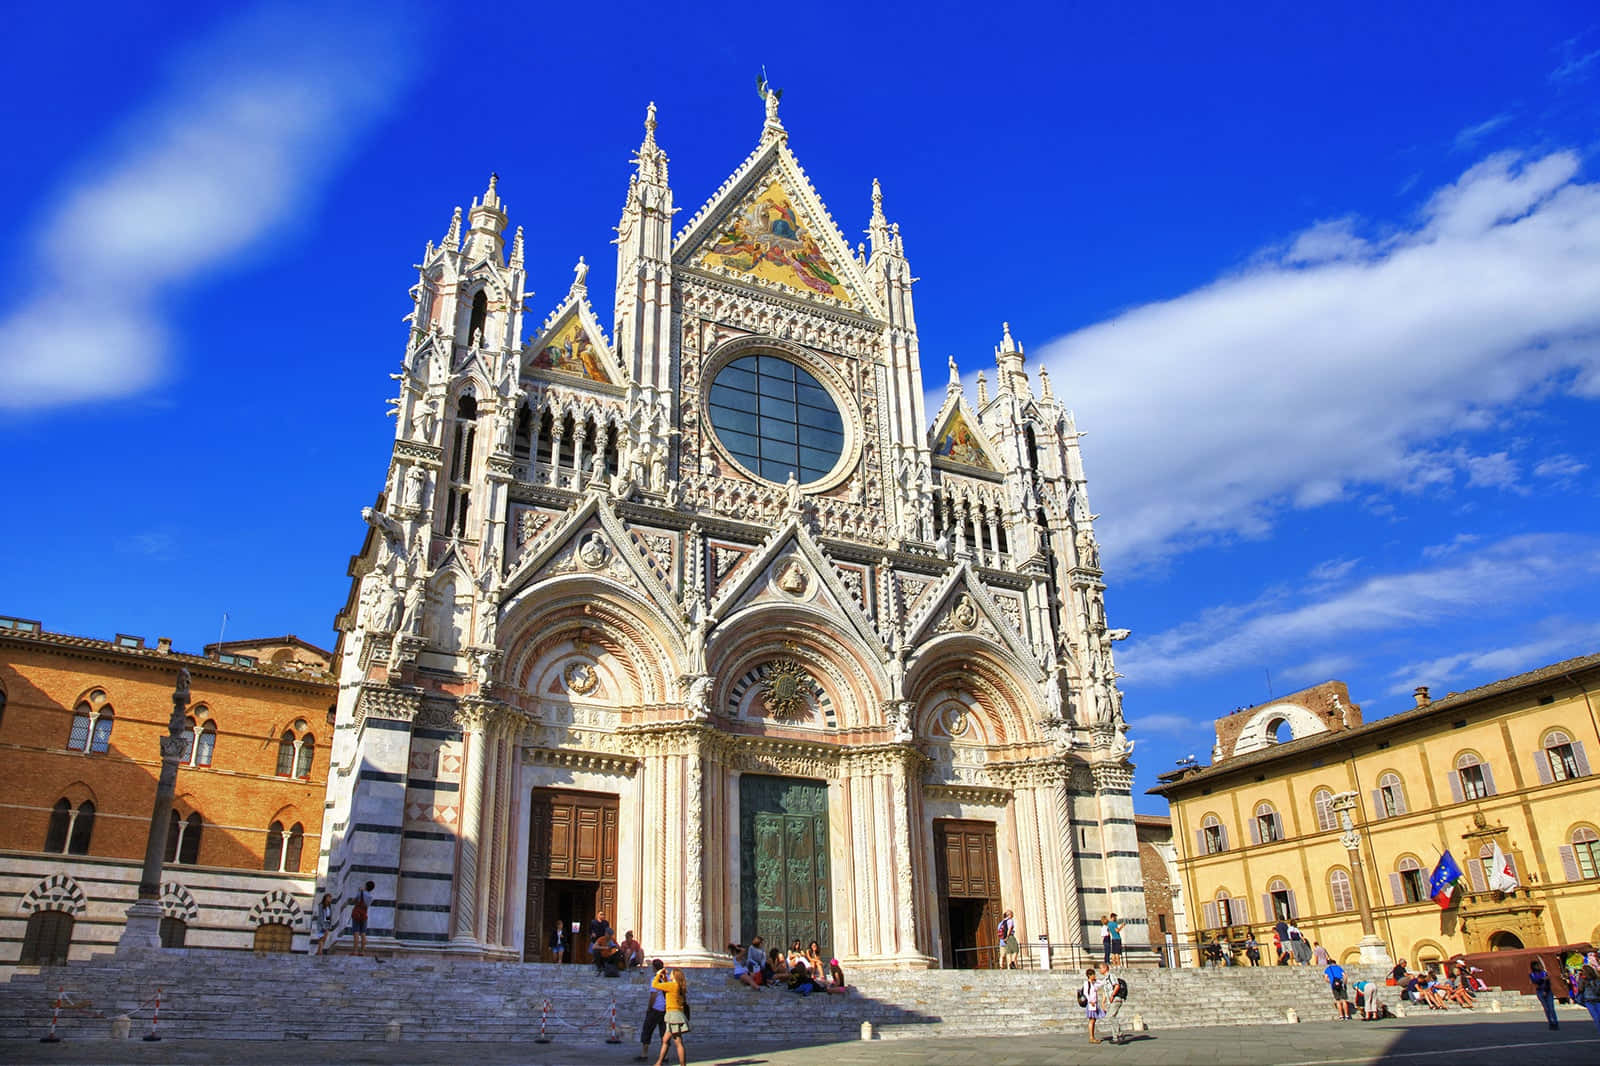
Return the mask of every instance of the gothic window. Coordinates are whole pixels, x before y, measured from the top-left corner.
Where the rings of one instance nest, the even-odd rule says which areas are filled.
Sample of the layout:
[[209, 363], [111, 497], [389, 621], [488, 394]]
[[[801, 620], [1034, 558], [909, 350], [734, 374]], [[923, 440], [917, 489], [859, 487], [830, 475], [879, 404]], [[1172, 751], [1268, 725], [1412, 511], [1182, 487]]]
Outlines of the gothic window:
[[310, 776], [311, 772], [315, 746], [314, 736], [308, 734], [300, 738], [295, 760], [294, 777], [306, 778]]
[[1199, 838], [1199, 849], [1202, 854], [1216, 854], [1227, 850], [1227, 837], [1225, 828], [1216, 815], [1207, 815], [1202, 821], [1201, 829], [1197, 831]]
[[470, 345], [481, 346], [483, 342], [483, 334], [486, 326], [487, 308], [487, 299], [485, 291], [480, 289], [473, 297], [470, 314], [468, 332], [468, 341]]
[[276, 771], [277, 776], [306, 778], [310, 775], [315, 743], [313, 736], [305, 732], [308, 726], [305, 720], [298, 720], [280, 735]]
[[95, 817], [95, 806], [92, 801], [84, 800], [73, 813], [67, 846], [67, 854], [87, 855], [89, 851]]
[[262, 867], [266, 871], [285, 872], [298, 872], [301, 864], [304, 838], [303, 824], [296, 822], [286, 830], [282, 820], [274, 820], [268, 827]]
[[1419, 861], [1413, 857], [1407, 856], [1401, 859], [1397, 865], [1397, 872], [1391, 876], [1391, 887], [1395, 903], [1416, 903], [1427, 899], [1425, 875]]
[[294, 763], [294, 752], [295, 736], [293, 732], [286, 730], [280, 738], [276, 771], [277, 776], [290, 776]]
[[180, 760], [180, 764], [192, 764], [195, 742], [195, 720], [192, 716], [187, 718], [185, 728], [180, 738], [184, 746]]
[[111, 707], [103, 707], [94, 719], [89, 750], [92, 753], [103, 753], [108, 752], [114, 718]]
[[1451, 781], [1453, 797], [1456, 801], [1484, 799], [1495, 794], [1491, 769], [1482, 762], [1476, 754], [1469, 752], [1461, 755], [1456, 762], [1456, 769]]
[[1564, 732], [1557, 730], [1546, 735], [1540, 752], [1535, 754], [1535, 762], [1541, 781], [1545, 783], [1568, 780], [1589, 775], [1589, 769], [1585, 751], [1581, 742], [1575, 742]]
[[1375, 818], [1390, 818], [1407, 812], [1402, 784], [1398, 775], [1392, 772], [1385, 772], [1379, 779], [1379, 786], [1373, 793], [1373, 813]]
[[203, 820], [197, 811], [181, 819], [177, 810], [169, 811], [168, 830], [165, 851], [165, 862], [192, 865], [197, 863], [203, 824]]
[[62, 965], [66, 963], [70, 947], [75, 919], [72, 914], [58, 910], [35, 911], [28, 919], [18, 964], [32, 966]]
[[1355, 907], [1351, 881], [1349, 873], [1341, 868], [1336, 868], [1330, 873], [1329, 880], [1330, 899], [1333, 911], [1339, 913], [1353, 911]]
[[1274, 920], [1290, 921], [1295, 919], [1297, 909], [1294, 893], [1283, 879], [1275, 878], [1269, 882], [1268, 889], [1263, 898], [1263, 911]]
[[159, 928], [160, 946], [164, 948], [181, 948], [185, 945], [187, 926], [183, 920], [172, 916], [165, 916], [161, 919]]
[[477, 407], [475, 398], [468, 393], [459, 398], [453, 433], [444, 531], [447, 535], [462, 536], [466, 535], [470, 498], [470, 482], [476, 430]]
[[1320, 788], [1313, 794], [1313, 804], [1317, 825], [1319, 831], [1329, 831], [1339, 828], [1337, 813], [1333, 807], [1333, 793], [1328, 788]]
[[1283, 836], [1280, 818], [1270, 803], [1263, 802], [1256, 807], [1252, 827], [1252, 835], [1254, 843], [1271, 843], [1281, 840]]
[[88, 747], [90, 732], [91, 711], [88, 703], [79, 705], [74, 714], [68, 744], [69, 749], [79, 751], [86, 751]]
[[212, 763], [217, 735], [217, 727], [215, 722], [208, 720], [201, 725], [196, 741], [193, 754], [192, 765], [199, 767], [209, 767]]
[[1600, 833], [1587, 826], [1579, 826], [1571, 835], [1571, 843], [1560, 848], [1561, 857], [1568, 881], [1597, 879], [1600, 875]]
[[718, 441], [746, 471], [769, 482], [784, 483], [792, 473], [801, 484], [823, 480], [843, 454], [845, 439], [843, 420], [837, 403], [817, 378], [790, 360], [776, 355], [761, 354], [735, 359], [717, 373], [708, 397], [708, 414]]
[[303, 827], [301, 823], [296, 822], [290, 828], [284, 842], [282, 871], [287, 872], [299, 872], [301, 862], [303, 846]]
[[532, 414], [528, 407], [522, 406], [518, 411], [516, 418], [513, 445], [513, 457], [517, 459], [528, 459], [532, 452]]
[[288, 953], [292, 947], [293, 932], [290, 926], [284, 923], [271, 922], [259, 925], [254, 933], [253, 950], [258, 953]]
[[43, 850], [48, 853], [57, 854], [65, 852], [73, 814], [70, 802], [63, 798], [58, 800], [52, 809]]
[[273, 821], [268, 828], [262, 868], [269, 871], [278, 871], [282, 865], [284, 845], [284, 827], [280, 821]]
[[93, 753], [103, 753], [108, 752], [114, 718], [113, 707], [107, 702], [105, 692], [97, 689], [81, 700], [75, 708], [67, 745], [70, 750]]

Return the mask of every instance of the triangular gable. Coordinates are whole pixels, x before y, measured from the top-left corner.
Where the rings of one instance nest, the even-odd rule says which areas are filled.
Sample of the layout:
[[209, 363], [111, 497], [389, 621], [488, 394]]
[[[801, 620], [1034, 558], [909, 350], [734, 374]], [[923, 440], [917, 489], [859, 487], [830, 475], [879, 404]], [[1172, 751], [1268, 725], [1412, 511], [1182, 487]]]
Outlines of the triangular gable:
[[537, 341], [525, 351], [524, 368], [551, 371], [590, 381], [620, 386], [625, 384], [622, 373], [582, 291], [576, 288], [547, 321]]
[[979, 470], [998, 472], [1001, 468], [995, 448], [982, 431], [981, 424], [959, 393], [952, 392], [935, 421], [929, 442], [935, 457]]
[[984, 586], [972, 571], [969, 562], [964, 560], [940, 584], [939, 591], [924, 596], [921, 610], [909, 618], [906, 630], [910, 644], [918, 646], [937, 636], [954, 632], [969, 633], [1006, 648], [1018, 663], [1042, 671], [1043, 667], [1025, 644], [1005, 613], [1001, 611]]
[[880, 655], [888, 655], [880, 638], [860, 606], [856, 596], [843, 581], [830, 560], [796, 518], [776, 530], [753, 556], [739, 567], [737, 576], [719, 589], [710, 611], [711, 620], [718, 622], [755, 602], [783, 601], [769, 589], [772, 584], [782, 585], [792, 561], [800, 563], [803, 581], [819, 583], [818, 596], [806, 598], [821, 602], [846, 619], [859, 638]]
[[682, 613], [674, 595], [646, 559], [626, 526], [604, 498], [595, 493], [558, 522], [557, 528], [541, 539], [506, 578], [502, 603], [508, 607], [530, 591], [541, 578], [583, 573], [606, 578], [641, 592], [660, 610], [664, 618], [675, 619]]
[[814, 298], [882, 317], [867, 278], [821, 200], [781, 139], [753, 153], [682, 230], [675, 244], [674, 261], [741, 280], [752, 281], [793, 295]]

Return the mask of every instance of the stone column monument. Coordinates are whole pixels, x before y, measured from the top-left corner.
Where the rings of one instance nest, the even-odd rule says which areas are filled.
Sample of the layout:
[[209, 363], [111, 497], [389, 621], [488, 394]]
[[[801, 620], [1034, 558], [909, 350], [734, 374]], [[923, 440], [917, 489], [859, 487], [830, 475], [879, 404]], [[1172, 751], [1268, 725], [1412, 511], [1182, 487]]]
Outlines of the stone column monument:
[[117, 953], [160, 948], [159, 932], [161, 919], [160, 890], [169, 815], [180, 761], [186, 752], [187, 745], [183, 737], [187, 724], [187, 709], [190, 699], [190, 676], [187, 669], [180, 669], [172, 697], [173, 707], [168, 726], [168, 735], [160, 738], [161, 769], [159, 774], [137, 899], [128, 909], [125, 929], [118, 942]]
[[1382, 938], [1378, 936], [1367, 890], [1367, 885], [1361, 856], [1360, 835], [1354, 824], [1352, 814], [1359, 800], [1359, 794], [1353, 791], [1335, 795], [1332, 800], [1332, 808], [1339, 813], [1343, 829], [1341, 842], [1347, 850], [1363, 935], [1359, 944], [1362, 965], [1393, 966], [1393, 961]]

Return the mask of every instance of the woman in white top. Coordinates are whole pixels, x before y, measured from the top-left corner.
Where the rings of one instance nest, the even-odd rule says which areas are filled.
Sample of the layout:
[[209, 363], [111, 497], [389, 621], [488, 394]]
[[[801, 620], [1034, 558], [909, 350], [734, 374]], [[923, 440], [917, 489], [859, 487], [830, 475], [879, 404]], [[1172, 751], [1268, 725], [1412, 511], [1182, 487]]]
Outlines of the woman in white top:
[[1086, 970], [1086, 977], [1079, 994], [1084, 1004], [1085, 1014], [1088, 1024], [1088, 1035], [1090, 1043], [1100, 1043], [1095, 1033], [1097, 1020], [1105, 1016], [1100, 1004], [1102, 990], [1096, 969], [1091, 967]]

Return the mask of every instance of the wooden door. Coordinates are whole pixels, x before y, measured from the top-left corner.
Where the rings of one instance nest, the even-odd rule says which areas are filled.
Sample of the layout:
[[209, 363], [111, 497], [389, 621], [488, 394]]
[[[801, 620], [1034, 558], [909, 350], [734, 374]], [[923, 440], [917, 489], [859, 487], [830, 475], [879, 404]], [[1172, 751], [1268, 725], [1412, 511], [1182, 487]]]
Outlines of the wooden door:
[[[597, 885], [595, 912], [602, 913], [616, 928], [618, 799], [615, 795], [534, 789], [530, 802], [527, 892], [526, 898], [524, 956], [526, 961], [550, 960], [549, 942], [552, 929], [543, 927], [550, 882], [585, 882]], [[574, 959], [587, 959], [587, 923], [594, 913], [582, 917], [584, 926], [576, 936], [568, 934]]]
[[996, 966], [996, 928], [1003, 910], [1001, 906], [996, 826], [991, 822], [940, 820], [935, 822], [935, 874], [938, 885], [941, 915], [947, 914], [951, 900], [983, 901], [983, 911], [974, 943], [955, 943], [949, 924], [945, 922], [946, 964], [956, 966], [955, 949], [976, 949], [976, 964], [980, 969]]
[[746, 943], [759, 933], [770, 948], [787, 948], [796, 937], [804, 944], [816, 939], [825, 957], [832, 953], [826, 785], [820, 782], [749, 775], [740, 778], [741, 939]]

